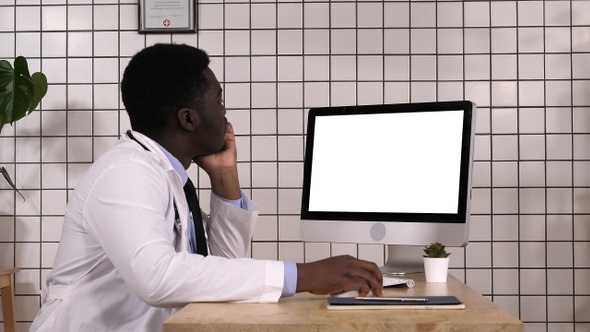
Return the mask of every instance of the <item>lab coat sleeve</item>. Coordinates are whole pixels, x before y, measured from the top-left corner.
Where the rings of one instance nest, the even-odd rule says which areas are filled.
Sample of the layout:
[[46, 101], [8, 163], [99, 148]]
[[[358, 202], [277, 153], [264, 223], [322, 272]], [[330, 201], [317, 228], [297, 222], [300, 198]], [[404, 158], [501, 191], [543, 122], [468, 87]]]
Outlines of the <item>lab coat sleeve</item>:
[[205, 217], [208, 230], [209, 247], [213, 255], [234, 258], [246, 257], [249, 250], [256, 219], [259, 209], [257, 205], [248, 198], [246, 194], [242, 191], [242, 201], [243, 207], [239, 207], [233, 204], [224, 201], [214, 194], [211, 195], [211, 201], [210, 205], [211, 211], [210, 215]]
[[[213, 255], [205, 257], [183, 251], [176, 253], [170, 231], [174, 216], [172, 205], [171, 185], [162, 169], [140, 158], [134, 162], [116, 163], [108, 168], [89, 190], [84, 208], [84, 227], [100, 245], [124, 281], [134, 293], [147, 303], [154, 306], [179, 306], [189, 302], [230, 301], [273, 302], [279, 300], [283, 285], [283, 262], [256, 260], [245, 258], [230, 259]], [[227, 246], [217, 245], [214, 251], [233, 257], [243, 253], [244, 245], [235, 246], [240, 230], [228, 222], [235, 217], [232, 210], [224, 205], [212, 211], [221, 217], [214, 217], [213, 228], [217, 230], [211, 240], [216, 243], [227, 240], [236, 240]], [[235, 229], [228, 237], [219, 236], [219, 232]]]

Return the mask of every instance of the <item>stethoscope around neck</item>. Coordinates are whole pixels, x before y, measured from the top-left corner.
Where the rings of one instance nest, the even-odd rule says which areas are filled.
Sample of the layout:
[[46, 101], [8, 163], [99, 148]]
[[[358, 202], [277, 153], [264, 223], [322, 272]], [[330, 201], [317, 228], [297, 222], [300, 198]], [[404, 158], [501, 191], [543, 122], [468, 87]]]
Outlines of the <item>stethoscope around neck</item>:
[[131, 130], [127, 130], [126, 133], [127, 136], [131, 139], [136, 142], [147, 151], [151, 151], [145, 145], [135, 138]]

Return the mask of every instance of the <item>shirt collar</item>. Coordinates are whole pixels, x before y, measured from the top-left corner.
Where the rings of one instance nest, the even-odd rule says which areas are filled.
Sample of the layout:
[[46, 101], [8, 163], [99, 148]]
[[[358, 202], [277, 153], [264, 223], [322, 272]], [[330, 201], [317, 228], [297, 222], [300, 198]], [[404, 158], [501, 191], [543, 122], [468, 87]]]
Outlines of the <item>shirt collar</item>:
[[154, 141], [154, 142], [159, 149], [163, 152], [170, 162], [175, 171], [178, 173], [181, 179], [183, 186], [185, 185], [188, 179], [188, 175], [186, 171], [179, 160], [158, 143]]

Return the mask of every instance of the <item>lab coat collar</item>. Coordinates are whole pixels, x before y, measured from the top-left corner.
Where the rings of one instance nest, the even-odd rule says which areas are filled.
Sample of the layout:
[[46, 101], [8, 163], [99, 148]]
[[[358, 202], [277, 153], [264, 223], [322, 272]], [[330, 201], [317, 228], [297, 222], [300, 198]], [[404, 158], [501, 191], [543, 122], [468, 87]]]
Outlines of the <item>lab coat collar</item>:
[[[188, 175], [186, 171], [178, 159], [171, 154], [171, 153], [158, 143], [150, 138], [138, 132], [130, 131], [133, 137], [125, 136], [129, 139], [136, 140], [147, 147], [149, 151], [158, 151], [162, 152], [172, 167], [180, 177], [181, 182], [184, 186], [188, 179]], [[157, 146], [157, 150], [153, 148]], [[151, 142], [150, 146], [147, 145]]]

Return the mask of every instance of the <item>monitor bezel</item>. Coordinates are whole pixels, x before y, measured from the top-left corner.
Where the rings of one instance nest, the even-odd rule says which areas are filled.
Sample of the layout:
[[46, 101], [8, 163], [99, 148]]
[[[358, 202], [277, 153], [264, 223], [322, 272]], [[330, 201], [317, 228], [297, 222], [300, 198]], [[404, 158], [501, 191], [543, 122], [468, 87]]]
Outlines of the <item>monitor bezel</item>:
[[[471, 168], [472, 160], [475, 104], [469, 101], [460, 101], [432, 102], [416, 103], [346, 106], [311, 108], [308, 115], [307, 136], [303, 169], [303, 180], [301, 214], [301, 220], [352, 221], [383, 222], [427, 222], [450, 223], [466, 223], [470, 212], [469, 204], [471, 192]], [[413, 213], [391, 212], [356, 212], [334, 211], [310, 211], [309, 207], [311, 174], [312, 170], [313, 156], [314, 132], [316, 117], [340, 115], [423, 112], [439, 112], [442, 111], [463, 111], [463, 124], [459, 192], [457, 213]]]

